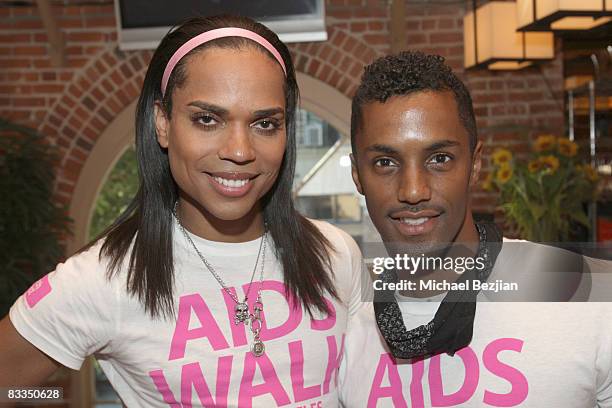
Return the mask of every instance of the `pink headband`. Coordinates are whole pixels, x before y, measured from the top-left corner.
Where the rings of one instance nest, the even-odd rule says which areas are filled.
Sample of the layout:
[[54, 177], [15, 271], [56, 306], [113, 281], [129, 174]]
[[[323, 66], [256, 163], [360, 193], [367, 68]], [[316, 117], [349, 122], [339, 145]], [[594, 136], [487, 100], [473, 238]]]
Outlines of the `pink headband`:
[[274, 56], [281, 66], [286, 76], [287, 73], [284, 62], [280, 54], [269, 41], [258, 34], [245, 29], [233, 27], [226, 27], [211, 30], [198, 35], [188, 41], [179, 48], [171, 57], [165, 69], [163, 74], [161, 87], [162, 95], [164, 94], [171, 74], [176, 65], [185, 55], [198, 46], [215, 39], [226, 37], [240, 37], [249, 39], [261, 45]]

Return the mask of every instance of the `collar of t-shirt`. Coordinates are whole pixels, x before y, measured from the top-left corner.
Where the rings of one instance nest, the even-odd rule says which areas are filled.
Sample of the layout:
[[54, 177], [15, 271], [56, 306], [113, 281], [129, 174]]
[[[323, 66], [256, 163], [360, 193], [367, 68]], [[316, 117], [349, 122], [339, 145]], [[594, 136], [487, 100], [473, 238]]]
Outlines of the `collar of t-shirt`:
[[[434, 317], [439, 307], [447, 292], [440, 293], [431, 297], [419, 298], [405, 296], [396, 291], [395, 296], [402, 314], [407, 330], [411, 330], [421, 325], [429, 323]], [[516, 240], [504, 238], [503, 242], [526, 242], [521, 240]], [[499, 256], [495, 266], [499, 266], [502, 257]]]

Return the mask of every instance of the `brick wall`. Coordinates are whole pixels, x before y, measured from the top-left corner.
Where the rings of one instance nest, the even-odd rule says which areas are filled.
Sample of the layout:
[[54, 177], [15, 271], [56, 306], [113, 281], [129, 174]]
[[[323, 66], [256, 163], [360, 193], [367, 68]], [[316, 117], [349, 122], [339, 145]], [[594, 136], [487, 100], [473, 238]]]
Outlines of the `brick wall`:
[[[114, 117], [137, 97], [151, 51], [122, 52], [117, 50], [113, 3], [81, 6], [65, 1], [63, 6], [56, 6], [53, 10], [66, 41], [67, 65], [62, 68], [52, 68], [47, 53], [47, 37], [36, 7], [0, 7], [0, 116], [37, 128], [52, 142], [59, 146], [61, 153], [56, 191], [59, 202], [69, 203], [82, 167], [97, 139]], [[492, 72], [485, 70], [463, 72], [463, 43], [462, 30], [463, 4], [442, 5], [410, 0], [406, 2], [406, 26], [409, 48], [443, 55], [464, 80], [472, 92], [481, 138], [486, 142], [484, 173], [490, 169], [488, 156], [494, 147], [502, 145], [510, 146], [514, 152], [525, 152], [533, 135], [545, 131], [559, 133], [563, 130], [562, 62], [559, 51], [555, 60], [537, 67], [515, 72]], [[290, 45], [297, 70], [319, 79], [350, 97], [356, 88], [364, 65], [388, 51], [390, 46], [389, 2], [384, 0], [327, 0], [328, 41], [323, 43], [303, 43]], [[476, 211], [493, 212], [496, 196], [478, 190], [473, 197]]]

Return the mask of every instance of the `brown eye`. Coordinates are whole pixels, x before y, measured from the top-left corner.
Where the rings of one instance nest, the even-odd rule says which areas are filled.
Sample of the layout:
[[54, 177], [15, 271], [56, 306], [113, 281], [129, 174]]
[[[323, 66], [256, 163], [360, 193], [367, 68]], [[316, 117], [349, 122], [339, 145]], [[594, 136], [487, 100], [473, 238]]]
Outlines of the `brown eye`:
[[203, 112], [198, 112], [200, 113], [193, 114], [191, 118], [194, 124], [207, 128], [212, 128], [220, 124], [220, 121], [216, 117], [209, 113]]
[[264, 120], [259, 123], [259, 126], [263, 129], [270, 129], [273, 125], [270, 121]]
[[430, 160], [430, 163], [437, 165], [445, 164], [452, 160], [452, 158], [449, 154], [437, 153], [439, 154], [435, 154]]
[[377, 167], [387, 167], [396, 166], [396, 164], [391, 159], [387, 158], [380, 158], [375, 161], [374, 164]]
[[208, 115], [203, 115], [198, 118], [198, 122], [204, 125], [212, 125], [216, 124], [216, 121], [212, 116]]
[[274, 132], [279, 129], [281, 125], [280, 121], [275, 120], [271, 119], [265, 119], [258, 121], [253, 124], [252, 127], [258, 130], [265, 132]]

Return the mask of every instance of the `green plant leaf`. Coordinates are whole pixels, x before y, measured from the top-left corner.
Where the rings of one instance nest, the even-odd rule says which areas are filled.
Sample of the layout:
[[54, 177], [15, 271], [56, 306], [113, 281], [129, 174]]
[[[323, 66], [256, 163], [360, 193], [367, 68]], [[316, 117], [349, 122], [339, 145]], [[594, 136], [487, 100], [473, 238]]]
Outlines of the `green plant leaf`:
[[0, 167], [0, 193], [3, 198], [0, 203], [0, 317], [4, 316], [17, 297], [42, 275], [53, 269], [62, 255], [61, 237], [70, 235], [70, 220], [66, 217], [67, 209], [54, 204], [53, 193], [55, 175], [53, 170], [58, 154], [36, 131], [0, 118], [0, 148], [3, 166]]
[[587, 215], [581, 210], [573, 212], [572, 212], [568, 214], [571, 219], [583, 225], [588, 228], [590, 228], [590, 221]]

